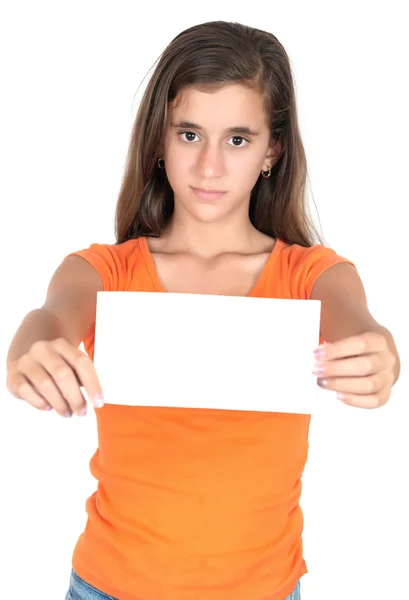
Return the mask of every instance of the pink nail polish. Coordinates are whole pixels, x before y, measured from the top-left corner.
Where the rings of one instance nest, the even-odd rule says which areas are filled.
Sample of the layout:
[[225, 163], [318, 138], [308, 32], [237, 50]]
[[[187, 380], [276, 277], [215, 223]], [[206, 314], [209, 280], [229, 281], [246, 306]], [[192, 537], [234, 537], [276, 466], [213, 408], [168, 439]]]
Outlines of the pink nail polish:
[[312, 371], [314, 373], [312, 374], [318, 375], [322, 374], [324, 372], [324, 368], [322, 367], [314, 367]]
[[101, 395], [96, 395], [94, 398], [94, 406], [97, 408], [101, 408], [104, 404], [104, 403], [103, 399]]

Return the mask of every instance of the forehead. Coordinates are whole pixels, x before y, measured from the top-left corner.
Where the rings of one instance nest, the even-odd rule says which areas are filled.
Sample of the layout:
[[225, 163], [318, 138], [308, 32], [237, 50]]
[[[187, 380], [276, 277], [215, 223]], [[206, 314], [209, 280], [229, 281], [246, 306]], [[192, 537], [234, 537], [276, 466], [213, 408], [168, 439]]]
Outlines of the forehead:
[[205, 128], [225, 127], [227, 123], [231, 125], [240, 124], [256, 127], [264, 124], [268, 126], [268, 119], [265, 109], [263, 95], [258, 91], [238, 83], [234, 84], [211, 86], [198, 86], [184, 88], [177, 96], [173, 102], [169, 104], [169, 118], [192, 121], [199, 123]]

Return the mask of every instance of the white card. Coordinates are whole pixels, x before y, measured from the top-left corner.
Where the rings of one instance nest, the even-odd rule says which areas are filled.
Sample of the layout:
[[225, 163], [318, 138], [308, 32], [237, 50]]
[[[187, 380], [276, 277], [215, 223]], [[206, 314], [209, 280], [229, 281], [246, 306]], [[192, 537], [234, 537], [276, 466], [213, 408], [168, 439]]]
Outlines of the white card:
[[98, 292], [97, 301], [94, 363], [103, 391], [105, 403], [138, 406], [202, 408], [311, 414], [317, 395], [317, 378], [311, 373], [314, 363], [313, 352], [319, 342], [321, 302], [316, 300], [286, 299], [148, 292]]

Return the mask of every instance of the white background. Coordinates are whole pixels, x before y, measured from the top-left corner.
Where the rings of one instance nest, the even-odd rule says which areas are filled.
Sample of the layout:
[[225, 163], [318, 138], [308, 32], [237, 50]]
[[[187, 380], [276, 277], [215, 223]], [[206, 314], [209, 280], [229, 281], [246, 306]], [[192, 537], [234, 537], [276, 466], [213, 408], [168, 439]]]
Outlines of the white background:
[[401, 354], [402, 373], [388, 404], [379, 410], [361, 410], [338, 403], [330, 392], [320, 392], [321, 408], [311, 423], [309, 460], [303, 477], [304, 555], [310, 572], [302, 578], [302, 600], [345, 600], [409, 598], [407, 578], [409, 525], [408, 520], [408, 360], [407, 278], [408, 251], [407, 232], [408, 97], [407, 72], [408, 40], [403, 1], [330, 3], [308, 2], [154, 2], [142, 7], [138, 1], [2, 2], [0, 16], [1, 93], [0, 128], [0, 221], [2, 310], [0, 314], [1, 403], [0, 407], [1, 505], [1, 597], [10, 600], [62, 600], [68, 587], [73, 548], [86, 523], [85, 500], [97, 487], [87, 468], [96, 445], [95, 417], [91, 409], [86, 418], [63, 419], [54, 413], [41, 413], [8, 395], [5, 385], [5, 357], [11, 338], [25, 314], [43, 303], [49, 278], [67, 253], [97, 243], [114, 243], [114, 212], [133, 119], [152, 65], [173, 37], [192, 24], [219, 19], [240, 22], [274, 32], [289, 54], [294, 73], [301, 130], [308, 158], [313, 216], [322, 228], [327, 244], [356, 263], [366, 290], [372, 315], [392, 331]]

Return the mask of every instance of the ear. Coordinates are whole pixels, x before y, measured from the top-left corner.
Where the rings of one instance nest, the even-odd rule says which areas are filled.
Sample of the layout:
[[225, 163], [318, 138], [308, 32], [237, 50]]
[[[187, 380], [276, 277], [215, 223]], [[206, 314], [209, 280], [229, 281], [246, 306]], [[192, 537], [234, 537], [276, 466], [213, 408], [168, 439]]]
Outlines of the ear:
[[265, 158], [265, 164], [268, 166], [263, 170], [267, 170], [273, 167], [279, 159], [281, 155], [282, 151], [282, 146], [281, 137], [271, 145]]

